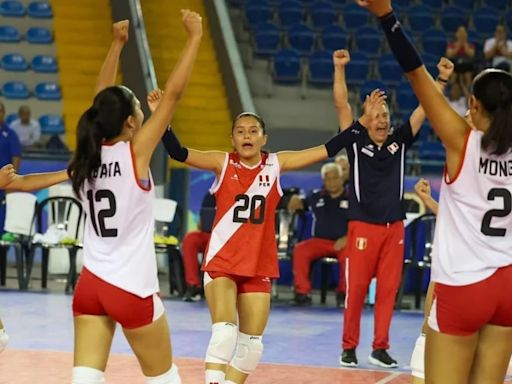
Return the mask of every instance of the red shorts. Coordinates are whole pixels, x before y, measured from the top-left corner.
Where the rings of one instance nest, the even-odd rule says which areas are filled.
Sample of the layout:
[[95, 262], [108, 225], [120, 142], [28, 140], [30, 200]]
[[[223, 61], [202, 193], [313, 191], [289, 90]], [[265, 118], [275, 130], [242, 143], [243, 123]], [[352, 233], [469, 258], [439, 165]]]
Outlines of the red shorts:
[[271, 279], [269, 277], [255, 276], [251, 277], [234, 275], [222, 272], [205, 272], [204, 277], [204, 287], [215, 278], [224, 277], [228, 278], [236, 283], [237, 289], [238, 294], [247, 293], [271, 293], [272, 289]]
[[121, 324], [122, 327], [128, 329], [138, 328], [150, 324], [158, 318], [164, 313], [164, 309], [163, 304], [159, 296], [155, 294], [146, 298], [142, 298], [119, 288], [101, 279], [89, 271], [84, 267], [80, 275], [75, 291], [73, 299], [73, 310], [74, 316], [87, 315], [104, 316], [108, 316], [115, 321]]
[[512, 266], [499, 268], [495, 273], [486, 279], [469, 285], [459, 286], [451, 286], [435, 282], [434, 299], [428, 321], [430, 328], [446, 334], [458, 336], [466, 336], [476, 333], [484, 326], [489, 324], [508, 327], [512, 327], [512, 284]]

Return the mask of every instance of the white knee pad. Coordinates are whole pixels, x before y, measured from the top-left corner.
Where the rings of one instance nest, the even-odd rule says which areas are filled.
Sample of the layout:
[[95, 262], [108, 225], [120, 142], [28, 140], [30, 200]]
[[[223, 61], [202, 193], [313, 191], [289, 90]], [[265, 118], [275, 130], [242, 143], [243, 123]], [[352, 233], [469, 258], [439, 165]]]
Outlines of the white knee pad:
[[0, 353], [6, 348], [8, 344], [9, 338], [8, 334], [6, 333], [4, 329], [1, 329], [0, 332]]
[[237, 325], [229, 322], [220, 322], [212, 324], [212, 334], [206, 353], [205, 363], [229, 364], [236, 347], [238, 332]]
[[425, 335], [421, 334], [417, 339], [415, 345], [411, 358], [410, 367], [411, 365], [412, 376], [422, 379], [426, 378], [425, 377], [424, 359], [425, 357]]
[[72, 384], [104, 384], [105, 382], [104, 376], [104, 372], [93, 368], [87, 367], [74, 367], [72, 374]]
[[181, 384], [182, 382], [180, 377], [179, 374], [177, 366], [173, 364], [169, 371], [161, 375], [154, 377], [145, 377], [145, 380], [146, 384]]
[[255, 370], [262, 356], [263, 350], [262, 336], [248, 335], [240, 332], [238, 336], [238, 341], [235, 355], [231, 363], [232, 366], [242, 373], [249, 374]]

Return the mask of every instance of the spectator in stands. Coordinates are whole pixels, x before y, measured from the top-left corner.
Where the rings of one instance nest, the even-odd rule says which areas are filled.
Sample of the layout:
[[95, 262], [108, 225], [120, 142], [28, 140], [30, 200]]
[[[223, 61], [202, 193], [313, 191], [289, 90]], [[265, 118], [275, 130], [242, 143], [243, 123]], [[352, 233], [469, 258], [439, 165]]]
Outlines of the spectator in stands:
[[187, 289], [183, 300], [189, 302], [200, 301], [203, 291], [200, 276], [198, 257], [200, 253], [204, 255], [210, 237], [214, 214], [215, 214], [215, 198], [212, 194], [208, 193], [204, 196], [202, 203], [199, 220], [198, 230], [188, 232], [185, 236], [182, 243], [182, 254], [184, 266], [185, 278]]
[[18, 118], [11, 123], [11, 127], [17, 134], [19, 138], [20, 142], [23, 147], [38, 146], [41, 135], [41, 128], [39, 123], [36, 119], [31, 119], [31, 112], [30, 108], [26, 105], [21, 105], [18, 111]]
[[461, 25], [457, 29], [455, 33], [455, 40], [449, 42], [446, 51], [446, 57], [450, 59], [454, 63], [456, 76], [452, 76], [453, 82], [461, 82], [462, 86], [468, 88], [471, 84], [474, 75], [475, 55], [475, 45], [468, 40], [468, 34], [465, 26]]
[[464, 116], [467, 110], [467, 102], [468, 98], [467, 97], [468, 89], [464, 87], [461, 83], [457, 82], [453, 82], [449, 87], [448, 100], [449, 103], [452, 107], [460, 116]]
[[339, 164], [342, 170], [342, 183], [345, 189], [347, 186], [350, 175], [350, 164], [345, 150], [345, 152], [335, 157], [335, 163]]
[[308, 209], [312, 212], [314, 218], [313, 237], [298, 243], [293, 250], [293, 269], [295, 289], [295, 296], [291, 304], [300, 306], [311, 304], [311, 295], [310, 268], [313, 261], [325, 257], [334, 257], [338, 259], [340, 267], [339, 281], [336, 293], [337, 305], [341, 307], [345, 298], [344, 261], [344, 248], [346, 244], [348, 200], [348, 195], [344, 190], [343, 182], [345, 178], [341, 166], [336, 163], [325, 163], [321, 169], [321, 174], [323, 182], [323, 189], [314, 192], [305, 199], [301, 199], [298, 195], [293, 195], [288, 204], [288, 208], [291, 212]]
[[[349, 225], [346, 248], [347, 262], [347, 286], [346, 309], [344, 313], [342, 351], [340, 362], [341, 366], [354, 367], [358, 365], [356, 349], [359, 343], [360, 321], [365, 298], [371, 279], [377, 277], [373, 350], [368, 359], [370, 363], [382, 367], [393, 368], [398, 366], [397, 361], [388, 354], [389, 344], [389, 332], [396, 295], [401, 280], [404, 234], [403, 175], [405, 152], [411, 146], [425, 119], [425, 113], [422, 107], [418, 105], [404, 125], [391, 130], [389, 109], [383, 91], [375, 90], [365, 99], [364, 114], [355, 125], [350, 126], [353, 120], [353, 116], [348, 100], [348, 95], [345, 77], [345, 66], [350, 62], [350, 56], [347, 50], [337, 50], [333, 56], [335, 71], [333, 91], [339, 122], [351, 166], [351, 178]], [[453, 71], [453, 63], [443, 57], [439, 63], [438, 88], [443, 89]]]
[[504, 70], [510, 72], [512, 65], [512, 40], [508, 39], [505, 25], [501, 24], [497, 24], [494, 37], [487, 39], [484, 44], [484, 53], [485, 57], [490, 63], [492, 67]]
[[[5, 121], [5, 108], [4, 104], [0, 102], [0, 168], [8, 164], [12, 164], [16, 172], [19, 168], [22, 150], [20, 142], [16, 132], [9, 127]], [[5, 204], [4, 200], [5, 196], [5, 191], [0, 188], [0, 236], [3, 232], [5, 216]]]

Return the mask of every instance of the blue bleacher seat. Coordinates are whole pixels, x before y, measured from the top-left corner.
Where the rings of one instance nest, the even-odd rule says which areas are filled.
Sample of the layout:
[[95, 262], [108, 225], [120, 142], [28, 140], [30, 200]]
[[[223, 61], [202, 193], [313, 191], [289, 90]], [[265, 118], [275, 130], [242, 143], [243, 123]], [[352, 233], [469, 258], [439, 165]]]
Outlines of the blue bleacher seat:
[[434, 136], [433, 129], [427, 119], [422, 125], [418, 134], [418, 136], [416, 142], [420, 144], [421, 145], [422, 143], [430, 140], [430, 138]]
[[320, 86], [325, 86], [332, 87], [334, 69], [333, 64], [332, 53], [324, 50], [320, 50], [322, 51], [317, 51], [312, 54], [309, 60], [309, 73], [310, 75], [308, 80], [309, 84]]
[[347, 4], [351, 0], [328, 0], [335, 8], [335, 9], [339, 10], [340, 9]]
[[351, 60], [346, 67], [346, 80], [349, 85], [358, 85], [364, 82], [369, 76], [369, 70], [370, 62], [367, 56], [360, 52], [352, 52], [351, 55]]
[[[382, 90], [388, 93], [388, 88], [382, 81], [378, 80], [366, 80], [365, 82], [361, 84], [360, 89], [360, 99], [363, 103], [366, 97], [366, 96], [370, 94], [373, 90], [378, 89]], [[388, 101], [389, 99], [389, 94], [388, 96]]]
[[422, 32], [434, 25], [434, 18], [431, 10], [427, 6], [419, 4], [410, 8], [408, 14], [408, 19], [411, 29], [415, 32]]
[[382, 38], [381, 33], [374, 28], [369, 26], [365, 26], [360, 28], [355, 31], [355, 40], [358, 50], [366, 55], [371, 58], [376, 58], [379, 54]]
[[459, 26], [463, 25], [467, 25], [467, 20], [468, 18], [463, 9], [455, 6], [449, 6], [444, 8], [441, 15], [441, 23], [442, 29], [448, 33], [454, 33]]
[[433, 55], [425, 52], [421, 55], [425, 66], [429, 72], [434, 78], [438, 76], [437, 62], [438, 64], [440, 57], [440, 56]]
[[396, 101], [398, 113], [402, 115], [410, 115], [414, 109], [418, 107], [419, 103], [414, 93], [410, 87], [408, 88], [396, 89]]
[[13, 0], [5, 0], [0, 2], [0, 15], [6, 17], [21, 17], [25, 16], [25, 8], [21, 1]]
[[58, 65], [55, 57], [47, 55], [37, 55], [33, 57], [31, 63], [31, 67], [34, 72], [47, 73], [56, 73], [58, 70]]
[[299, 83], [301, 78], [301, 69], [300, 58], [299, 53], [292, 49], [283, 49], [276, 54], [273, 59], [273, 80], [278, 83], [293, 84]]
[[301, 56], [308, 56], [312, 53], [314, 45], [315, 40], [315, 36], [313, 31], [307, 25], [303, 24], [297, 24], [290, 27], [287, 34], [288, 38], [288, 42], [291, 48], [297, 50]]
[[368, 24], [369, 16], [369, 12], [366, 10], [351, 2], [345, 6], [341, 12], [346, 29], [354, 30]]
[[7, 43], [16, 43], [20, 42], [21, 37], [19, 32], [18, 29], [12, 26], [0, 26], [0, 42]]
[[25, 83], [18, 81], [10, 81], [3, 84], [1, 93], [5, 98], [10, 99], [29, 99], [30, 93]]
[[310, 13], [313, 26], [316, 30], [320, 30], [332, 24], [335, 24], [337, 20], [337, 13], [333, 5], [328, 2], [323, 0], [319, 0], [312, 4]]
[[47, 1], [34, 1], [29, 4], [27, 8], [28, 14], [28, 16], [33, 18], [50, 19], [53, 17], [53, 12], [51, 4]]
[[36, 85], [35, 90], [35, 94], [38, 99], [43, 100], [61, 100], [61, 92], [60, 87], [57, 83], [51, 82], [44, 82]]
[[24, 56], [20, 54], [14, 53], [9, 53], [11, 54], [6, 54], [2, 56], [1, 62], [1, 66], [4, 70], [11, 71], [26, 71], [28, 68], [28, 64]]
[[261, 23], [270, 21], [272, 17], [272, 8], [270, 4], [264, 1], [258, 2], [254, 2], [247, 3], [245, 9], [245, 16], [249, 29], [253, 29], [257, 25]]
[[424, 159], [444, 161], [445, 159], [445, 151], [443, 146], [441, 142], [436, 140], [429, 140], [431, 141], [426, 141], [422, 143], [419, 150], [420, 158]]
[[10, 113], [12, 114], [8, 114], [5, 118], [5, 122], [9, 125], [18, 118], [18, 114], [16, 113]]
[[324, 49], [330, 51], [334, 51], [338, 49], [342, 49], [347, 48], [348, 44], [348, 36], [346, 32], [342, 28], [337, 25], [332, 25], [327, 27], [323, 30], [321, 34], [321, 38], [322, 44]]
[[475, 0], [453, 0], [453, 4], [458, 7], [461, 8], [462, 11], [466, 11], [471, 12], [471, 11], [475, 5]]
[[65, 133], [65, 128], [63, 120], [61, 116], [57, 115], [44, 115], [39, 118], [39, 122], [41, 127], [41, 133], [51, 135], [59, 135]]
[[496, 26], [499, 22], [500, 18], [500, 14], [492, 8], [488, 7], [482, 7], [475, 11], [473, 15], [473, 23], [476, 30], [480, 33], [484, 35], [491, 35], [495, 32]]
[[486, 0], [485, 3], [486, 6], [492, 7], [499, 11], [503, 11], [507, 7], [507, 3], [509, 4], [509, 8], [510, 8], [510, 4], [509, 0]]
[[272, 23], [266, 22], [258, 25], [255, 29], [253, 37], [254, 44], [253, 49], [253, 53], [258, 57], [263, 58], [267, 58], [271, 55], [275, 54], [279, 50], [281, 41], [280, 32], [278, 28]]
[[52, 32], [48, 28], [42, 27], [32, 27], [27, 30], [26, 38], [29, 43], [34, 44], [48, 44], [52, 43], [53, 39]]
[[430, 28], [430, 29], [424, 32], [422, 36], [422, 40], [423, 52], [434, 55], [438, 57], [445, 55], [447, 43], [447, 38], [446, 33], [442, 31], [434, 28]]
[[422, 3], [423, 5], [427, 6], [433, 10], [435, 11], [440, 10], [441, 10], [442, 6], [443, 6], [444, 0], [423, 0]]
[[405, 12], [409, 6], [411, 1], [409, 0], [394, 0], [393, 3], [393, 8], [401, 12]]
[[296, 24], [304, 22], [304, 9], [302, 3], [296, 0], [286, 0], [278, 4], [277, 10], [279, 18], [280, 28], [287, 29]]
[[380, 78], [384, 83], [389, 84], [396, 85], [402, 81], [403, 77], [403, 72], [400, 66], [392, 54], [385, 54], [381, 56], [378, 63]]

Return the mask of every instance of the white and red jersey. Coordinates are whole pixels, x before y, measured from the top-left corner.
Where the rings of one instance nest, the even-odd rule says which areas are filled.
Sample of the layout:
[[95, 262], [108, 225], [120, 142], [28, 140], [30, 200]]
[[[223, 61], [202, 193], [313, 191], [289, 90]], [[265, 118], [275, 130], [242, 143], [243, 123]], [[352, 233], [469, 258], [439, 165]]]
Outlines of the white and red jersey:
[[485, 279], [491, 275], [499, 268], [512, 264], [512, 151], [500, 156], [489, 154], [481, 148], [482, 132], [472, 130], [467, 137], [463, 162], [457, 176], [450, 181], [446, 172], [441, 186], [439, 211], [437, 219], [433, 253], [432, 280], [449, 285], [468, 285]]
[[147, 297], [159, 291], [156, 261], [153, 238], [154, 222], [153, 214], [154, 192], [150, 181], [149, 188], [143, 187], [138, 178], [135, 167], [135, 160], [130, 142], [119, 142], [113, 145], [103, 145], [101, 155], [102, 164], [93, 175], [93, 184], [86, 181], [81, 193], [82, 204], [87, 214], [84, 237], [84, 266], [95, 275], [109, 283], [143, 298]]
[[203, 270], [212, 272], [218, 271], [240, 276], [261, 276], [275, 278], [279, 276], [277, 256], [277, 246], [275, 238], [275, 210], [283, 193], [279, 182], [280, 168], [276, 154], [262, 153], [262, 161], [254, 167], [249, 167], [241, 162], [237, 153], [231, 153], [226, 156], [220, 177], [216, 179], [209, 192], [215, 195], [217, 208], [210, 239], [204, 260]]

